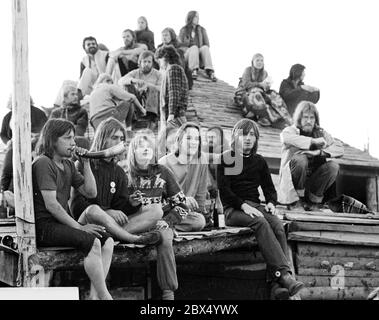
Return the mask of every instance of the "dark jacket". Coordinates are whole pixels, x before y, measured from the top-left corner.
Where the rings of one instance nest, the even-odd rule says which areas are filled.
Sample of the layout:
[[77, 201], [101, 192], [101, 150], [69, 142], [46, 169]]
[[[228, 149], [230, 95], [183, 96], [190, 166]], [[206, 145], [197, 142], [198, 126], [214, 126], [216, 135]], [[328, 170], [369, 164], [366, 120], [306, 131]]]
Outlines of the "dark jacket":
[[179, 36], [179, 40], [183, 46], [188, 47], [188, 48], [194, 45], [198, 46], [200, 48], [205, 45], [209, 47], [209, 41], [206, 30], [205, 28], [199, 25], [196, 26], [195, 33], [195, 38], [192, 38], [191, 34], [192, 32], [192, 25], [188, 25], [190, 26], [184, 26], [180, 31]]
[[320, 91], [310, 92], [305, 90], [300, 87], [304, 83], [300, 82], [296, 88], [293, 81], [289, 79], [284, 79], [281, 84], [279, 93], [285, 102], [288, 110], [291, 116], [292, 116], [299, 102], [304, 101], [309, 101], [313, 103], [318, 103], [320, 96]]
[[60, 107], [58, 108], [53, 110], [50, 116], [51, 119], [56, 118], [66, 119], [66, 120], [70, 121], [74, 124], [75, 128], [75, 135], [78, 136], [84, 136], [85, 133], [88, 126], [88, 114], [86, 110], [79, 105], [75, 105], [77, 106], [68, 106]]
[[[40, 132], [43, 126], [47, 121], [47, 117], [45, 113], [40, 109], [36, 107], [31, 105], [31, 132], [36, 133]], [[3, 119], [1, 130], [1, 138], [4, 144], [5, 144], [9, 143], [7, 142], [12, 139], [12, 131], [10, 127], [10, 122], [12, 115], [12, 111], [11, 111], [7, 113]]]
[[137, 30], [136, 32], [135, 30], [136, 38], [136, 42], [146, 44], [146, 45], [150, 51], [155, 52], [155, 45], [154, 38], [154, 34], [152, 31], [148, 30]]

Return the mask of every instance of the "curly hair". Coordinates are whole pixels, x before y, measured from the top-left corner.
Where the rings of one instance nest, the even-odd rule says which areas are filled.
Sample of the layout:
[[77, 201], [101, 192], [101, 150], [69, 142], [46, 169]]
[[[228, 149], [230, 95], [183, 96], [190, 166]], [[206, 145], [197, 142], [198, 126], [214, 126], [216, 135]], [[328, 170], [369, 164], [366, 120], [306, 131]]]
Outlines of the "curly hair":
[[156, 60], [163, 58], [164, 59], [170, 64], [180, 64], [180, 56], [178, 52], [173, 45], [165, 45], [156, 50], [155, 56]]
[[82, 46], [85, 51], [85, 45], [86, 41], [95, 41], [98, 46], [98, 44], [96, 38], [92, 36], [87, 36], [89, 37], [85, 37], [82, 42]]

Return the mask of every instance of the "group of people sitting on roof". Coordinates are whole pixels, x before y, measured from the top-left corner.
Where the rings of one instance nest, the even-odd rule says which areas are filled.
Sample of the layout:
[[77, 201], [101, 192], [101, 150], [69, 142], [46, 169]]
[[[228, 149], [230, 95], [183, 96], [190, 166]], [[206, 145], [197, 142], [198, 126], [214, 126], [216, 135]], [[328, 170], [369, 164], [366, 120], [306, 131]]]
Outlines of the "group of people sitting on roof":
[[[65, 81], [60, 91], [53, 110], [52, 115], [63, 114], [75, 124], [77, 120], [81, 129], [76, 135], [82, 135], [82, 130], [86, 130], [85, 124], [89, 122], [81, 116], [87, 110], [90, 125], [95, 129], [101, 121], [111, 116], [126, 124], [127, 131], [131, 131], [133, 122], [137, 120], [144, 120], [148, 122], [150, 128], [154, 129], [159, 121], [163, 121], [169, 126], [179, 126], [186, 121], [185, 114], [187, 107], [188, 93], [198, 76], [199, 69], [203, 68], [209, 80], [216, 81], [209, 48], [209, 41], [205, 28], [199, 25], [199, 14], [195, 11], [190, 11], [187, 16], [185, 26], [181, 29], [178, 38], [173, 28], [165, 28], [162, 32], [162, 44], [155, 48], [153, 32], [149, 30], [146, 18], [141, 16], [138, 20], [139, 30], [126, 29], [122, 34], [124, 46], [114, 51], [110, 51], [93, 37], [84, 37], [82, 45], [86, 54], [80, 65], [80, 78], [78, 82], [72, 81]], [[76, 101], [68, 102], [71, 96]]]
[[295, 109], [299, 102], [306, 101], [317, 103], [320, 97], [320, 89], [304, 84], [305, 68], [302, 64], [296, 64], [291, 67], [288, 79], [283, 80], [280, 86], [279, 93], [272, 89], [272, 79], [265, 70], [263, 54], [257, 53], [252, 58], [251, 66], [246, 68], [241, 78], [234, 97], [235, 104], [241, 108], [244, 117], [257, 121], [262, 126], [270, 126], [281, 129], [292, 124], [292, 119]]
[[[213, 225], [211, 203], [220, 202], [227, 226], [252, 228], [267, 266], [267, 279], [271, 284], [272, 299], [286, 299], [297, 294], [305, 286], [292, 275], [285, 231], [277, 213], [277, 204], [284, 205], [293, 210], [321, 211], [330, 199], [335, 199], [339, 165], [331, 159], [343, 156], [343, 146], [321, 127], [319, 113], [314, 103], [319, 99], [319, 91], [303, 84], [304, 66], [296, 65], [291, 68], [290, 77], [283, 81], [279, 94], [270, 89], [271, 82], [264, 68], [263, 56], [258, 54], [253, 57], [253, 65], [245, 71], [238, 90], [246, 115], [262, 124], [262, 118], [283, 128], [280, 137], [282, 146], [279, 185], [275, 188], [266, 159], [259, 154], [259, 126], [251, 119], [242, 119], [235, 124], [229, 142], [222, 128], [213, 126], [204, 132], [198, 124], [187, 122], [186, 115], [188, 100], [188, 79], [196, 79], [200, 56], [210, 79], [215, 79], [205, 30], [198, 25], [198, 13], [190, 12], [187, 19], [188, 25], [181, 30], [179, 39], [188, 49], [182, 50], [174, 31], [168, 28], [163, 31], [163, 44], [154, 52], [154, 38], [144, 18], [139, 19], [140, 32], [125, 31], [123, 35], [125, 46], [115, 52], [105, 51], [92, 36], [84, 39], [83, 46], [87, 54], [82, 63], [80, 83], [66, 82], [62, 88], [54, 109], [47, 115], [30, 103], [33, 159], [32, 172], [37, 247], [68, 246], [81, 250], [85, 256], [84, 268], [91, 281], [90, 299], [111, 299], [105, 280], [109, 271], [115, 240], [124, 243], [157, 246], [157, 276], [163, 299], [174, 299], [174, 292], [178, 287], [173, 241], [176, 233], [209, 230]], [[13, 185], [12, 138], [12, 111], [3, 120], [0, 137], [8, 147], [1, 179], [1, 185], [6, 205], [14, 207]], [[150, 129], [133, 130], [133, 122], [136, 116], [159, 118], [161, 126], [158, 136]], [[85, 136], [89, 122], [95, 131], [93, 139]], [[78, 102], [87, 95], [88, 110]], [[154, 68], [159, 61], [160, 71]], [[87, 158], [95, 153], [97, 158]]]
[[[125, 243], [151, 245], [157, 248], [157, 276], [163, 299], [173, 299], [178, 283], [173, 245], [173, 239], [177, 231], [199, 231], [212, 228], [212, 214], [206, 200], [215, 196], [221, 202], [227, 226], [252, 228], [267, 266], [267, 279], [271, 284], [272, 299], [287, 299], [296, 294], [303, 288], [303, 284], [295, 279], [291, 270], [285, 232], [277, 215], [277, 203], [289, 205], [289, 209], [320, 210], [332, 193], [339, 169], [338, 164], [327, 159], [344, 155], [342, 145], [321, 128], [318, 111], [312, 102], [303, 101], [298, 104], [293, 117], [293, 125], [287, 127], [281, 132], [282, 156], [278, 192], [274, 186], [266, 160], [258, 153], [259, 141], [259, 130], [257, 124], [249, 119], [240, 120], [233, 128], [230, 144], [221, 128], [209, 128], [205, 134], [197, 124], [190, 122], [183, 123], [179, 128], [167, 126], [160, 137], [146, 129], [128, 134], [125, 124], [112, 117], [102, 120], [98, 125], [89, 150], [77, 146], [76, 137], [77, 126], [65, 119], [52, 118], [43, 124], [39, 118], [32, 117], [33, 138], [39, 135], [38, 142], [33, 148], [35, 152], [32, 170], [37, 243], [38, 247], [63, 246], [75, 247], [83, 252], [85, 269], [91, 281], [90, 298], [95, 299], [112, 299], [104, 281], [108, 272], [115, 240]], [[8, 151], [1, 180], [3, 191], [7, 192], [5, 199], [9, 206], [15, 205], [12, 196], [12, 151]], [[100, 153], [118, 146], [122, 142], [122, 150], [106, 158], [89, 160], [85, 155], [89, 153]], [[264, 199], [260, 196], [259, 186], [262, 190]], [[125, 160], [125, 166], [119, 165]]]

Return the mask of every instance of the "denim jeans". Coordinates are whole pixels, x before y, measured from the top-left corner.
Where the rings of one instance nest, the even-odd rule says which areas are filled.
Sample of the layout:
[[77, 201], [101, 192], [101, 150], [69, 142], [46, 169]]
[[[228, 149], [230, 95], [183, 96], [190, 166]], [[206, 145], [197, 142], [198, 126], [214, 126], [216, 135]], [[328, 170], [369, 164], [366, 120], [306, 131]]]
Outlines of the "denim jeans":
[[336, 180], [339, 170], [339, 166], [336, 162], [332, 161], [327, 162], [320, 165], [315, 165], [306, 155], [298, 154], [291, 159], [290, 164], [291, 174], [294, 187], [300, 197], [306, 196], [308, 199], [314, 203], [322, 203], [325, 193]]
[[210, 50], [208, 46], [203, 46], [200, 48], [194, 45], [187, 49], [185, 53], [185, 59], [187, 63], [190, 70], [199, 69], [200, 66], [203, 66], [205, 70], [213, 70], [212, 58], [211, 57]]
[[178, 282], [176, 270], [176, 265], [174, 252], [173, 247], [173, 232], [171, 228], [160, 230], [162, 238], [162, 242], [157, 246], [157, 274], [158, 284], [161, 290], [170, 290], [175, 291], [178, 287]]
[[248, 201], [245, 202], [254, 207], [262, 213], [264, 217], [255, 217], [253, 218], [242, 211], [231, 208], [225, 210], [226, 216], [226, 226], [243, 227], [249, 227], [254, 231], [259, 249], [263, 256], [267, 265], [267, 280], [270, 281], [278, 277], [274, 274], [278, 271], [283, 275], [291, 271], [289, 263], [287, 241], [284, 229], [281, 221], [275, 216], [265, 211], [263, 206], [251, 203]]

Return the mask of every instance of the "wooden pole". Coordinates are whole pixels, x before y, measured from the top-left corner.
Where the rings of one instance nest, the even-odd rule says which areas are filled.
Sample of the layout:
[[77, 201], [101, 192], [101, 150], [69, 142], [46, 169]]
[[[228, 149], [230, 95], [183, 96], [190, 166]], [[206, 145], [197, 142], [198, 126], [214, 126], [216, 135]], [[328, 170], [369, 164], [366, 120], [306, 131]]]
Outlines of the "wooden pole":
[[375, 177], [371, 177], [367, 178], [366, 186], [367, 206], [370, 210], [372, 210], [376, 212], [379, 212], [379, 181], [378, 176], [373, 176]]
[[17, 239], [20, 255], [17, 285], [31, 286], [31, 274], [28, 261], [30, 256], [36, 252], [35, 227], [32, 187], [31, 156], [31, 127], [29, 81], [28, 54], [28, 31], [27, 8], [27, 0], [12, 0], [13, 49], [13, 90], [12, 117], [14, 122], [13, 137], [13, 170]]

